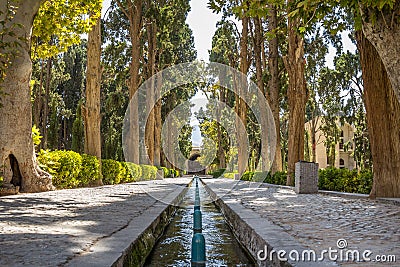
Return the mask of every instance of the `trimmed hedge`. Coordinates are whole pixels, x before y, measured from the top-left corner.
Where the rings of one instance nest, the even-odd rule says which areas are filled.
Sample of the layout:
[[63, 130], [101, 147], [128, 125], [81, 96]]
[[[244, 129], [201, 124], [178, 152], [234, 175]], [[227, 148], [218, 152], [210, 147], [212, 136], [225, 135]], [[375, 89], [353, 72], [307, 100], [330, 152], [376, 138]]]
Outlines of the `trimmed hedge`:
[[[343, 192], [356, 193], [369, 194], [371, 190], [373, 181], [373, 173], [369, 170], [363, 170], [359, 172], [356, 170], [340, 169], [332, 167], [327, 167], [329, 168], [319, 170], [319, 179], [318, 186], [320, 190], [336, 191]], [[286, 185], [287, 172], [277, 172], [273, 175], [265, 172], [253, 172], [247, 171], [242, 175], [241, 180], [248, 181], [260, 181], [264, 177], [263, 182], [273, 184], [282, 185]], [[234, 173], [225, 173], [223, 177], [234, 179]]]
[[220, 168], [222, 169], [219, 169], [215, 171], [210, 173], [213, 177], [214, 178], [218, 178], [222, 176], [226, 169], [224, 168]]
[[91, 155], [83, 154], [81, 155], [82, 159], [82, 163], [80, 171], [78, 175], [79, 186], [82, 187], [88, 186], [90, 185], [101, 176], [100, 169], [100, 165], [98, 160], [97, 157]]
[[70, 151], [49, 151], [41, 150], [38, 156], [39, 166], [44, 170], [48, 172], [53, 176], [52, 181], [53, 185], [59, 188], [72, 188], [76, 187], [80, 184], [79, 180], [79, 174], [81, 170], [82, 166], [82, 156], [76, 152]]
[[363, 170], [359, 172], [356, 170], [340, 169], [332, 167], [327, 167], [329, 168], [319, 170], [319, 189], [324, 190], [345, 192], [354, 193], [358, 193], [369, 194], [372, 188], [373, 176], [372, 172], [368, 170]]
[[142, 175], [141, 180], [146, 180], [144, 181], [156, 179], [157, 175], [157, 167], [149, 165], [140, 165], [140, 166], [142, 169]]
[[102, 161], [102, 165], [103, 183], [107, 185], [119, 184], [123, 178], [124, 180], [126, 176], [126, 170], [123, 165], [119, 162], [111, 159], [103, 159]]
[[142, 171], [141, 166], [130, 162], [121, 162], [121, 163], [126, 170], [126, 174], [124, 178], [123, 177], [122, 182], [134, 182], [139, 180], [142, 175]]
[[[59, 189], [68, 188], [72, 188], [89, 186], [102, 175], [103, 183], [109, 185], [131, 182], [142, 180], [149, 180], [156, 179], [157, 175], [157, 167], [148, 165], [139, 165], [129, 162], [120, 162], [110, 159], [105, 159], [101, 160], [102, 166], [102, 173], [100, 173], [100, 164], [97, 158], [94, 156], [83, 154], [79, 154], [73, 151], [58, 150], [54, 151], [42, 150], [38, 154], [37, 159], [41, 168], [49, 173], [53, 176], [53, 185]], [[179, 171], [162, 167], [161, 168], [164, 172], [164, 177], [175, 177], [179, 176]], [[2, 180], [0, 176], [0, 187]]]

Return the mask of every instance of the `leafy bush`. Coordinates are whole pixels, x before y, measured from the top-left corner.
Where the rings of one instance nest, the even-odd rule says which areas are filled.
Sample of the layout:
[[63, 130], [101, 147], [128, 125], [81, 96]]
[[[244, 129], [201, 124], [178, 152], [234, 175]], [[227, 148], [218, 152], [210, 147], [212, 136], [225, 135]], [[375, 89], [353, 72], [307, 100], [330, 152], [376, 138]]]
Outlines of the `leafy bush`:
[[126, 171], [125, 169], [120, 162], [110, 159], [105, 159], [107, 160], [102, 160], [102, 165], [103, 183], [109, 185], [118, 184], [126, 175]]
[[256, 173], [255, 171], [252, 177], [252, 181], [258, 182], [262, 182], [265, 181], [266, 178], [269, 174], [269, 172], [263, 171], [265, 172], [261, 172], [257, 171]]
[[142, 174], [142, 170], [140, 166], [136, 164], [129, 162], [121, 162], [121, 163], [126, 170], [126, 174], [124, 180], [123, 178], [122, 182], [131, 182], [138, 181], [140, 178]]
[[246, 181], [251, 181], [254, 174], [254, 172], [249, 171], [245, 171], [247, 172], [244, 172], [241, 178], [241, 180]]
[[169, 169], [165, 167], [160, 167], [161, 171], [162, 169], [163, 171], [164, 178], [168, 178], [171, 177], [171, 173]]
[[142, 169], [142, 177], [141, 175], [142, 180], [149, 180], [156, 179], [157, 169], [157, 167], [149, 165], [140, 165], [140, 166]]
[[283, 171], [279, 171], [275, 173], [272, 178], [273, 178], [273, 184], [284, 185], [286, 185], [287, 176], [287, 172]]
[[0, 187], [4, 186], [3, 185], [3, 181], [4, 179], [1, 175], [0, 178]]
[[372, 172], [368, 170], [363, 170], [359, 174], [357, 170], [340, 169], [333, 167], [327, 167], [329, 168], [319, 170], [319, 184], [318, 182], [319, 189], [324, 190], [345, 192], [354, 193], [361, 193], [368, 194], [372, 187], [373, 176]]
[[225, 178], [234, 179], [234, 175], [238, 172], [232, 172], [230, 173], [224, 173], [223, 176]]
[[79, 186], [80, 186], [84, 187], [89, 185], [100, 177], [100, 165], [99, 160], [95, 156], [84, 154], [81, 155], [82, 159], [82, 163], [80, 171], [78, 176]]
[[219, 169], [211, 173], [211, 175], [214, 177], [212, 178], [217, 178], [222, 176], [222, 175], [225, 171], [226, 169], [224, 168], [220, 168], [222, 169]]
[[63, 151], [59, 150], [53, 151], [49, 151], [41, 150], [38, 156], [39, 166], [44, 170], [50, 173], [53, 177], [52, 181], [54, 186], [58, 188], [73, 188], [79, 186], [79, 174], [81, 170], [82, 160], [82, 156], [76, 152], [70, 151]]

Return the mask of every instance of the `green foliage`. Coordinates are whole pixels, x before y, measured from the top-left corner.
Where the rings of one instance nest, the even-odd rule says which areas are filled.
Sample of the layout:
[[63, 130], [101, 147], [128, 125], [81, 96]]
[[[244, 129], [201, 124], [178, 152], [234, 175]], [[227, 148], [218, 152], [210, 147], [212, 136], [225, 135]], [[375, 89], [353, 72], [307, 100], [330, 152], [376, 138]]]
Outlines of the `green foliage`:
[[36, 126], [37, 125], [33, 125], [32, 130], [32, 137], [33, 143], [35, 147], [35, 149], [40, 145], [41, 141], [41, 140], [43, 136], [40, 135], [40, 131], [39, 130]]
[[226, 173], [222, 176], [225, 178], [234, 179], [234, 177], [235, 173]]
[[101, 12], [102, 0], [74, 0], [70, 1], [58, 0], [53, 0], [51, 1], [46, 1], [41, 5], [38, 13], [33, 23], [32, 42], [33, 47], [32, 52], [34, 58], [47, 58], [55, 56], [59, 53], [67, 51], [68, 47], [81, 42], [81, 34], [88, 33], [99, 17]]
[[165, 167], [160, 167], [161, 171], [162, 169], [163, 171], [164, 178], [168, 178], [171, 177], [171, 174], [169, 169]]
[[140, 166], [140, 165], [135, 164], [130, 162], [121, 162], [121, 164], [125, 167], [126, 171], [126, 175], [122, 182], [133, 182], [137, 181], [141, 178], [142, 174], [142, 170]]
[[1, 176], [0, 177], [0, 187], [4, 186], [3, 185], [4, 178]]
[[82, 153], [84, 149], [84, 132], [83, 119], [81, 113], [82, 102], [80, 101], [77, 107], [76, 111], [76, 115], [72, 128], [72, 150], [78, 152], [78, 153]]
[[79, 182], [79, 186], [82, 187], [88, 186], [93, 182], [97, 180], [101, 177], [99, 160], [95, 156], [84, 154], [82, 154], [82, 164], [78, 177]]
[[119, 184], [122, 179], [127, 179], [125, 178], [126, 174], [126, 170], [123, 165], [119, 162], [111, 159], [103, 159], [102, 161], [102, 165], [103, 183], [108, 185]]
[[372, 172], [368, 170], [364, 170], [359, 173], [357, 170], [339, 169], [332, 167], [327, 167], [329, 168], [319, 170], [319, 189], [324, 190], [345, 192], [354, 193], [360, 193], [369, 194], [372, 187], [372, 183], [373, 177]]
[[50, 173], [53, 177], [52, 181], [54, 186], [58, 188], [75, 188], [80, 184], [79, 179], [79, 174], [81, 170], [82, 166], [82, 156], [76, 152], [70, 151], [63, 151], [59, 150], [55, 151], [51, 151], [41, 150], [38, 156], [39, 166], [44, 170]]
[[241, 180], [246, 181], [252, 181], [252, 180], [254, 173], [255, 172], [247, 171], [245, 172], [244, 172], [241, 178]]
[[214, 177], [212, 178], [217, 178], [221, 177], [221, 176], [225, 171], [227, 169], [223, 168], [221, 169], [219, 169], [211, 173], [211, 175]]
[[148, 165], [140, 165], [140, 166], [142, 169], [142, 177], [141, 175], [142, 180], [149, 180], [156, 179], [157, 169], [157, 167]]

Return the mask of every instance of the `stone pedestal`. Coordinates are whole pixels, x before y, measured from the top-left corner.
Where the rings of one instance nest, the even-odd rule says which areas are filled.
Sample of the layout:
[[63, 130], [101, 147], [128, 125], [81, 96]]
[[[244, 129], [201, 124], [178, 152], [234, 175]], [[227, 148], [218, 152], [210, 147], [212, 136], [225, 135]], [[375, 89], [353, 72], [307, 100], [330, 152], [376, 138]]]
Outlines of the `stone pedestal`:
[[318, 193], [318, 163], [302, 161], [300, 161], [295, 164], [295, 192], [299, 194], [311, 194]]

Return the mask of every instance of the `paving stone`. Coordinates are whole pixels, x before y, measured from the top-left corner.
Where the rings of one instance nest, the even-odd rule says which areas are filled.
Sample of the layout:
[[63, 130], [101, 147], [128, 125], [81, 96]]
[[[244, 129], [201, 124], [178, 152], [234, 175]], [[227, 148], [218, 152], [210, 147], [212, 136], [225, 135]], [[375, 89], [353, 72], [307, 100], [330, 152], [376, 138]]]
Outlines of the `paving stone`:
[[[79, 264], [79, 257], [93, 250], [96, 244], [103, 244], [102, 241], [112, 237], [129, 226], [130, 234], [138, 236], [145, 230], [145, 226], [149, 224], [180, 194], [191, 179], [187, 178], [176, 179], [169, 179], [102, 187], [61, 190], [56, 191], [0, 197], [0, 266], [62, 266], [71, 261]], [[122, 253], [126, 243], [110, 238], [113, 251], [105, 253], [101, 251], [92, 255], [96, 257], [109, 257], [109, 253]], [[175, 182], [182, 186], [175, 186]]]
[[[277, 226], [283, 231], [293, 237], [295, 242], [306, 248], [311, 248], [320, 253], [325, 249], [337, 249], [337, 240], [346, 239], [349, 249], [358, 249], [361, 253], [367, 249], [373, 252], [371, 258], [377, 255], [396, 255], [397, 263], [380, 263], [368, 262], [358, 263], [358, 266], [400, 266], [400, 207], [394, 200], [376, 201], [365, 198], [353, 198], [355, 196], [322, 194], [299, 195], [294, 192], [293, 188], [285, 187], [269, 186], [257, 183], [251, 185], [247, 182], [239, 182], [228, 179], [203, 179], [204, 183], [218, 196], [225, 194], [221, 200], [227, 203], [233, 210], [245, 208], [246, 219], [252, 213], [261, 220], [267, 220]], [[348, 262], [340, 262], [340, 266], [352, 266], [356, 263]], [[267, 234], [264, 239], [269, 239]]]

